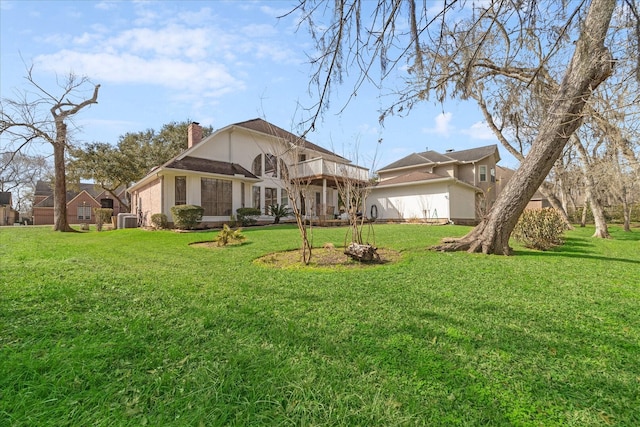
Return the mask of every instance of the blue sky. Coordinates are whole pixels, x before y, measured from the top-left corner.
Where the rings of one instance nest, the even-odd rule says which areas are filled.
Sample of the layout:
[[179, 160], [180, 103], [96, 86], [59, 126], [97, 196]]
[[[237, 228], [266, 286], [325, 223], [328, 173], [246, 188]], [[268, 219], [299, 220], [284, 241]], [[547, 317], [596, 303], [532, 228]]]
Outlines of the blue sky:
[[[297, 133], [296, 124], [305, 113], [303, 108], [312, 106], [316, 100], [309, 90], [309, 77], [312, 71], [308, 58], [314, 51], [314, 45], [305, 27], [297, 30], [296, 15], [277, 19], [293, 7], [294, 1], [26, 1], [0, 0], [0, 93], [3, 98], [12, 97], [16, 88], [25, 88], [25, 64], [33, 64], [37, 79], [53, 89], [55, 74], [63, 77], [71, 71], [101, 85], [98, 104], [81, 112], [76, 121], [82, 130], [74, 137], [81, 142], [101, 141], [115, 144], [123, 133], [162, 128], [163, 124], [173, 121], [192, 120], [217, 129], [236, 122], [261, 117], [283, 128]], [[308, 135], [309, 140], [352, 159], [363, 166], [379, 168], [413, 152], [454, 149], [459, 150], [498, 143], [484, 124], [479, 109], [470, 102], [450, 102], [443, 105], [427, 102], [411, 111], [407, 117], [388, 117], [382, 127], [378, 122], [379, 110], [391, 104], [394, 99], [383, 95], [387, 90], [364, 85], [345, 108], [345, 102], [353, 89], [348, 79], [343, 85], [335, 88], [330, 106], [315, 131]], [[515, 167], [515, 162], [501, 149], [502, 165]], [[384, 83], [394, 88], [402, 82], [392, 78]]]

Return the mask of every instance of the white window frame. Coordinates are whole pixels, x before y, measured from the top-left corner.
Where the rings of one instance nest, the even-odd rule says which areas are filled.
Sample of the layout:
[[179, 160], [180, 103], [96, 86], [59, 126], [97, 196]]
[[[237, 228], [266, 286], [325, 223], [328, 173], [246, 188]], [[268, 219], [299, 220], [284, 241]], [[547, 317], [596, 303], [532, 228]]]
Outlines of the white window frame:
[[[479, 183], [480, 182], [487, 182], [488, 180], [488, 169], [487, 165], [479, 165], [478, 174]], [[484, 180], [483, 178], [484, 175]]]

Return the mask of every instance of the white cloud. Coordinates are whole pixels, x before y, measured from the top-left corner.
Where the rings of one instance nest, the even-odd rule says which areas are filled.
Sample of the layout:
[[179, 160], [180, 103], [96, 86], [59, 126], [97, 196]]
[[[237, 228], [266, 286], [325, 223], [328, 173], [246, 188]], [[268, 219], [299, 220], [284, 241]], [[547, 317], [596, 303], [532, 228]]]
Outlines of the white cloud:
[[89, 76], [97, 82], [104, 81], [119, 83], [147, 84], [158, 85], [182, 91], [186, 94], [215, 97], [228, 92], [242, 90], [245, 84], [233, 76], [223, 64], [212, 62], [189, 62], [178, 59], [166, 58], [154, 58], [148, 59], [130, 54], [94, 53], [83, 53], [66, 50], [50, 55], [42, 55], [36, 58], [42, 69], [47, 69], [64, 75], [71, 68], [76, 74]]
[[358, 126], [358, 131], [360, 135], [370, 136], [373, 135], [379, 135], [380, 131], [380, 130], [378, 126], [374, 126], [368, 123], [363, 123]]
[[[234, 21], [224, 22], [215, 18], [211, 8], [206, 7], [199, 10], [176, 13], [159, 7], [154, 3], [134, 1], [135, 14], [138, 19], [121, 29], [120, 25], [109, 25], [108, 21], [90, 25], [86, 31], [72, 36], [63, 32], [45, 36], [40, 39], [59, 50], [41, 55], [34, 59], [42, 70], [54, 71], [62, 76], [71, 70], [78, 75], [86, 75], [94, 81], [108, 83], [155, 85], [172, 91], [172, 97], [193, 103], [204, 99], [212, 102], [223, 94], [245, 90], [248, 83], [248, 73], [258, 67], [266, 68], [267, 63], [286, 64], [298, 64], [302, 61], [297, 53], [287, 45], [290, 40], [282, 40], [278, 29], [272, 25], [261, 23], [234, 27]], [[120, 4], [104, 0], [94, 5], [102, 14]]]
[[98, 34], [85, 32], [81, 36], [73, 38], [73, 43], [77, 45], [88, 45], [93, 44], [97, 42], [102, 39], [102, 36]]
[[452, 131], [450, 123], [452, 118], [452, 112], [445, 112], [439, 114], [434, 118], [435, 126], [431, 128], [424, 128], [423, 131], [430, 134], [436, 134], [445, 137], [449, 137]]
[[101, 10], [106, 11], [115, 9], [117, 7], [117, 3], [116, 1], [108, 0], [104, 0], [106, 1], [101, 1], [95, 4], [95, 8]]
[[260, 6], [260, 11], [270, 17], [274, 18], [278, 18], [283, 16], [291, 12], [293, 8], [294, 7], [288, 8], [276, 8], [269, 6]]
[[461, 131], [461, 133], [469, 136], [473, 139], [484, 140], [495, 140], [496, 137], [492, 130], [488, 127], [485, 121], [478, 121], [471, 126], [467, 129]]

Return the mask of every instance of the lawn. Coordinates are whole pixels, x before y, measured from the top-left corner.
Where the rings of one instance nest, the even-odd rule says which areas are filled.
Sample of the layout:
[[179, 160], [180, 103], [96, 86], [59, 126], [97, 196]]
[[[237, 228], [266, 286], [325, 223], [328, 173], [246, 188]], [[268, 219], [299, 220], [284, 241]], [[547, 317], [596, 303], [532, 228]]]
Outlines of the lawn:
[[[457, 226], [376, 225], [376, 245], [402, 253], [398, 262], [360, 268], [269, 268], [253, 261], [271, 252], [297, 248], [297, 229], [285, 225], [245, 229], [246, 243], [224, 248], [193, 247], [189, 243], [213, 239], [214, 233], [153, 232], [135, 229], [81, 233], [54, 233], [48, 228], [18, 227], [0, 228], [0, 425], [15, 426], [250, 426], [407, 426], [412, 425], [640, 426], [640, 228], [629, 234], [612, 226], [613, 240], [590, 239], [593, 228], [568, 231], [566, 245], [545, 253], [517, 247], [514, 257], [430, 252], [426, 248], [444, 236], [462, 236], [469, 228]], [[313, 245], [343, 244], [345, 228], [313, 229]]]

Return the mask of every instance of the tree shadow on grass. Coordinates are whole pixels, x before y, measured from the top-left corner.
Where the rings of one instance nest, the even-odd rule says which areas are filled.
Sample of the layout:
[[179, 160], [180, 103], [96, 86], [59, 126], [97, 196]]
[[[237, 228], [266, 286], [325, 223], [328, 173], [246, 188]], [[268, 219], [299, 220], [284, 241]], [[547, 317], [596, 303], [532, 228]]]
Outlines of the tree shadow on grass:
[[640, 232], [636, 231], [632, 231], [628, 232], [621, 231], [619, 232], [614, 232], [614, 238], [615, 240], [626, 241], [640, 241]]
[[593, 250], [594, 244], [584, 241], [584, 239], [570, 237], [565, 239], [565, 244], [548, 251], [522, 250], [515, 250], [513, 255], [520, 256], [547, 257], [556, 257], [577, 258], [606, 261], [614, 261], [635, 264], [640, 264], [640, 260], [627, 258], [613, 257], [598, 255], [593, 254]]

